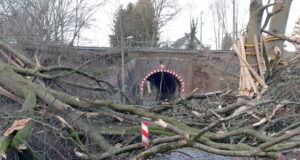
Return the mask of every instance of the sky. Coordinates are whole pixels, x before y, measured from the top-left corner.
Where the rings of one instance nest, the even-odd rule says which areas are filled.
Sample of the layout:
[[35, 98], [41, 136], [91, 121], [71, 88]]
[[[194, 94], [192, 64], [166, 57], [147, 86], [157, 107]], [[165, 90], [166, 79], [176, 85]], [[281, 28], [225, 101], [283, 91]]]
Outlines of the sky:
[[[178, 4], [181, 9], [179, 13], [175, 18], [162, 28], [160, 41], [175, 41], [180, 38], [184, 36], [184, 34], [189, 32], [190, 17], [198, 18], [200, 23], [200, 13], [203, 12], [203, 43], [209, 45], [214, 46], [214, 42], [213, 38], [214, 32], [213, 27], [212, 12], [210, 8], [210, 4], [214, 1], [212, 0], [178, 0]], [[81, 36], [82, 37], [80, 45], [90, 46], [109, 47], [109, 36], [112, 32], [113, 20], [114, 14], [120, 5], [126, 6], [130, 2], [134, 3], [138, 0], [107, 0], [107, 4], [103, 7], [98, 10], [94, 16], [94, 20], [90, 28], [84, 31]], [[248, 11], [250, 0], [236, 0], [238, 4], [238, 24], [239, 28], [245, 28], [248, 21]], [[292, 32], [295, 22], [300, 15], [299, 7], [300, 5], [300, 0], [294, 0], [291, 8], [287, 28], [287, 36]], [[198, 28], [197, 37], [200, 38], [199, 29]], [[230, 24], [233, 22], [227, 22]], [[232, 27], [229, 25], [230, 29]]]

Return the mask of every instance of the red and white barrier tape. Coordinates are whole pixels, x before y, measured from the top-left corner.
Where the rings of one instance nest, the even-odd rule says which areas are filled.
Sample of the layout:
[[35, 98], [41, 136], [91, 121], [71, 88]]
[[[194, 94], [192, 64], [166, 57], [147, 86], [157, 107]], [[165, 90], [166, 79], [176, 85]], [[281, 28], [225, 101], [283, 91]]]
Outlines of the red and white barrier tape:
[[148, 127], [149, 123], [145, 121], [143, 122], [141, 122], [142, 130], [141, 129], [142, 135], [142, 142], [141, 142], [144, 147], [148, 147], [149, 145], [149, 136]]

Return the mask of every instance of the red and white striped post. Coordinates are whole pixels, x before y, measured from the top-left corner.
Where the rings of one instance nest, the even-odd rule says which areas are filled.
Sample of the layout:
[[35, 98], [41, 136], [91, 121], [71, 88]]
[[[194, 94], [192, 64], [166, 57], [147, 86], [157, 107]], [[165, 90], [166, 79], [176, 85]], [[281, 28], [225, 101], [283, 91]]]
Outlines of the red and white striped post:
[[141, 128], [142, 136], [142, 141], [141, 143], [146, 149], [149, 145], [149, 138], [148, 127], [149, 123], [146, 121], [142, 122], [141, 121], [141, 126], [142, 130]]

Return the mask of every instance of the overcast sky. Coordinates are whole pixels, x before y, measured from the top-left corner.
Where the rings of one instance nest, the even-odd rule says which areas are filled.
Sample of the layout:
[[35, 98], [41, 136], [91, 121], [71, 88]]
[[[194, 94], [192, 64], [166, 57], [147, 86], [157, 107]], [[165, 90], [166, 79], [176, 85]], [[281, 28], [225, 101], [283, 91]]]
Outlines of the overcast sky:
[[[162, 29], [160, 41], [175, 41], [189, 31], [190, 17], [200, 17], [201, 10], [203, 13], [203, 19], [204, 23], [203, 28], [203, 43], [213, 45], [213, 31], [210, 5], [214, 0], [178, 0], [178, 5], [182, 8], [178, 15], [163, 28]], [[134, 3], [138, 0], [107, 0], [107, 4], [98, 11], [95, 15], [95, 20], [92, 27], [88, 30], [84, 31], [82, 35], [82, 41], [81, 45], [93, 46], [108, 47], [109, 45], [109, 40], [108, 35], [112, 34], [113, 16], [117, 9], [118, 9], [118, 5], [123, 4], [121, 5], [125, 6], [130, 2]], [[238, 19], [239, 23], [239, 27], [243, 27], [247, 24], [248, 20], [248, 7], [251, 0], [236, 0], [238, 4], [239, 15]], [[300, 5], [300, 0], [294, 0], [291, 8], [290, 15], [287, 27], [287, 34], [290, 34], [292, 32], [295, 22], [300, 15], [299, 7]], [[197, 32], [197, 36], [199, 39], [199, 29]], [[230, 24], [233, 22], [227, 22]]]

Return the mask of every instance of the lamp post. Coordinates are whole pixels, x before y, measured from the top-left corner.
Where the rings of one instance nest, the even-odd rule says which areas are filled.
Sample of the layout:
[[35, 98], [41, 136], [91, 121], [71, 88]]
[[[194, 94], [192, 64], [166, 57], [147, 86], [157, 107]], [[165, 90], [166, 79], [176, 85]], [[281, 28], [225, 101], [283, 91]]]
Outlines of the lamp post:
[[[124, 94], [125, 92], [125, 66], [124, 62], [125, 64], [124, 45], [124, 39], [122, 19], [122, 14], [120, 20], [119, 24], [119, 28], [121, 33], [121, 42], [120, 46], [121, 52], [121, 89]], [[120, 2], [119, 0], [116, 1], [118, 5], [119, 7]], [[125, 105], [125, 97], [123, 97], [123, 102]]]
[[[121, 38], [121, 78], [122, 88], [122, 92], [125, 93], [125, 67], [124, 62], [125, 64], [124, 49], [124, 42], [123, 31], [121, 28], [121, 35], [122, 33]], [[123, 97], [123, 102], [125, 105], [125, 97]]]
[[237, 31], [236, 24], [236, 5], [235, 0], [232, 0], [233, 10], [233, 35], [232, 33], [233, 41], [235, 41], [237, 39], [236, 34], [236, 29]]
[[127, 38], [126, 36], [127, 46], [127, 51], [129, 47], [130, 49], [132, 46], [132, 44], [131, 43], [134, 37], [132, 36], [128, 36]]
[[202, 33], [203, 23], [203, 18], [202, 20], [203, 16], [202, 18], [203, 14], [203, 11], [201, 11], [200, 16], [200, 43], [203, 44], [202, 41], [202, 34], [203, 32]]

